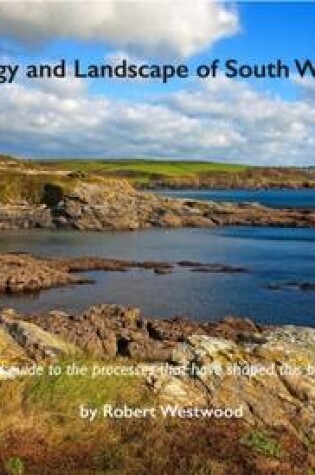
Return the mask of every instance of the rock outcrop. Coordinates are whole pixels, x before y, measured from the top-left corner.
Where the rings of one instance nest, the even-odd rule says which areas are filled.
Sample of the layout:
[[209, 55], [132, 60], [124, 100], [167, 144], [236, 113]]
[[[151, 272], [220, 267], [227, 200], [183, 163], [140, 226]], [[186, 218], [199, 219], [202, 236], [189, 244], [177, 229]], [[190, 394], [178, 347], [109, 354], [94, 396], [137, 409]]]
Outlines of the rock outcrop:
[[91, 279], [71, 274], [61, 267], [58, 269], [49, 262], [43, 259], [37, 259], [25, 254], [0, 254], [0, 294], [5, 293], [9, 294], [25, 292], [34, 292], [48, 288], [73, 284], [89, 283]]
[[199, 323], [178, 317], [171, 319], [162, 319], [144, 318], [141, 314], [139, 309], [106, 304], [92, 307], [85, 312], [79, 315], [58, 311], [52, 311], [44, 315], [23, 316], [15, 313], [14, 310], [0, 310], [0, 329], [10, 336], [21, 349], [32, 346], [34, 359], [43, 358], [42, 345], [25, 345], [29, 338], [25, 338], [25, 334], [35, 334], [47, 340], [49, 335], [53, 335], [57, 340], [66, 342], [73, 347], [79, 348], [100, 359], [110, 359], [120, 356], [140, 361], [171, 361], [174, 349], [178, 343], [185, 342], [190, 335], [229, 335], [231, 341], [237, 340], [241, 332], [256, 332], [260, 330], [251, 320], [231, 318], [218, 322]]
[[276, 291], [279, 290], [297, 290], [305, 292], [314, 292], [315, 290], [315, 282], [303, 281], [283, 281], [285, 282], [273, 283], [272, 283], [268, 285], [268, 289]]
[[0, 206], [0, 230], [42, 228], [54, 228], [51, 211], [45, 205], [41, 206], [34, 206], [22, 204], [20, 205], [12, 205]]
[[5, 310], [0, 312], [0, 378], [10, 379], [14, 376], [16, 368], [28, 366], [35, 362], [47, 361], [56, 359], [62, 356], [79, 356], [81, 353], [80, 349], [68, 342], [64, 341], [51, 333], [44, 331], [41, 327], [36, 325], [31, 322], [23, 320], [20, 315], [11, 310]]
[[[259, 335], [254, 334], [251, 341], [247, 339], [237, 342], [219, 337], [211, 337], [203, 335], [192, 335], [174, 349], [171, 360], [174, 366], [179, 366], [182, 370], [179, 377], [169, 374], [155, 375], [151, 381], [152, 387], [159, 395], [162, 401], [185, 406], [201, 406], [223, 408], [243, 408], [243, 418], [248, 422], [266, 426], [283, 426], [295, 432], [300, 430], [306, 436], [314, 439], [315, 433], [314, 419], [315, 399], [314, 385], [315, 379], [314, 366], [315, 344], [315, 330], [291, 327], [283, 327], [271, 330], [266, 330]], [[297, 424], [297, 418], [301, 423]]]
[[125, 272], [131, 269], [139, 269], [150, 270], [161, 275], [185, 270], [197, 272], [195, 271], [210, 273], [242, 273], [247, 271], [246, 268], [221, 264], [185, 263], [176, 263], [152, 261], [148, 261], [140, 262], [114, 259], [90, 257], [58, 258], [54, 258], [34, 257], [28, 254], [23, 254], [19, 253], [15, 254], [0, 254], [0, 293], [13, 294], [25, 292], [37, 292], [44, 289], [68, 285], [93, 283], [93, 280], [75, 273], [90, 271]]
[[150, 193], [136, 191], [127, 181], [114, 179], [101, 179], [95, 183], [76, 179], [75, 185], [69, 189], [47, 183], [42, 194], [41, 204], [31, 205], [26, 203], [7, 205], [3, 205], [0, 209], [0, 229], [35, 228], [66, 228], [80, 230], [134, 230], [158, 227], [163, 228], [233, 226], [239, 225], [250, 226], [284, 226], [315, 227], [315, 212], [311, 210], [273, 209], [254, 204], [240, 204], [205, 202], [181, 199], [173, 199]]
[[31, 321], [46, 331], [66, 340], [92, 354], [97, 358], [106, 359], [121, 356], [132, 358], [141, 361], [168, 361], [171, 357], [172, 352], [177, 343], [184, 340], [185, 336], [194, 333], [202, 333], [206, 331], [207, 325], [190, 322], [181, 319], [165, 320], [146, 319], [141, 316], [139, 310], [135, 308], [127, 308], [115, 305], [103, 305], [93, 307], [81, 315], [72, 315], [62, 312], [52, 312], [44, 316], [31, 316]]
[[240, 410], [243, 424], [264, 429], [281, 430], [291, 434], [303, 443], [312, 444], [315, 440], [315, 329], [291, 326], [273, 327], [261, 327], [246, 319], [227, 318], [219, 322], [199, 323], [177, 318], [167, 320], [147, 319], [141, 316], [139, 310], [112, 305], [102, 305], [91, 308], [79, 316], [55, 311], [45, 315], [39, 315], [26, 318], [8, 311], [0, 313], [1, 378], [13, 378], [15, 373], [10, 373], [10, 364], [21, 365], [37, 361], [48, 361], [67, 355], [89, 354], [96, 360], [123, 358], [142, 368], [147, 375], [147, 383], [162, 405], [168, 404], [178, 408], [203, 408]]
[[108, 229], [117, 230], [132, 230], [156, 227], [174, 228], [183, 227], [210, 227], [230, 225], [285, 226], [300, 226], [311, 227], [315, 226], [315, 212], [308, 210], [294, 210], [290, 209], [278, 210], [268, 208], [254, 204], [237, 204], [206, 202], [168, 198], [148, 193], [142, 193], [138, 192], [123, 182], [117, 182], [115, 186], [111, 185], [110, 190], [106, 190], [106, 186], [94, 185], [82, 183], [70, 194], [66, 194], [63, 199], [52, 211], [54, 225], [58, 227], [70, 227], [82, 230], [104, 230]]

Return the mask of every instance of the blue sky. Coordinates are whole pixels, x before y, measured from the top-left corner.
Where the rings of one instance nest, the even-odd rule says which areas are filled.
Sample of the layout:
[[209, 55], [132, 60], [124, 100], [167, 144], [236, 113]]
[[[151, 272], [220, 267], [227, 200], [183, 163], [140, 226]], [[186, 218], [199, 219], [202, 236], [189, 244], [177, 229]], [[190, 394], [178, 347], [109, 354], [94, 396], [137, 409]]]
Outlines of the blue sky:
[[[0, 98], [3, 110], [0, 120], [0, 138], [3, 151], [25, 156], [104, 157], [152, 157], [170, 159], [197, 159], [264, 164], [295, 165], [315, 165], [314, 147], [315, 115], [315, 80], [274, 79], [237, 81], [220, 77], [216, 80], [173, 80], [166, 85], [153, 81], [79, 80], [69, 77], [64, 80], [19, 81], [10, 85], [0, 85]], [[0, 64], [19, 63], [54, 62], [63, 57], [71, 64], [76, 57], [84, 64], [101, 63], [125, 57], [132, 61], [161, 63], [174, 62], [185, 63], [192, 67], [218, 59], [236, 58], [241, 63], [265, 63], [279, 58], [291, 65], [295, 58], [313, 58], [315, 3], [267, 3], [245, 2], [236, 4], [202, 0], [197, 8], [193, 0], [152, 0], [148, 3], [116, 0], [101, 3], [81, 2], [80, 9], [77, 2], [3, 2], [0, 14]]]
[[[241, 2], [237, 4], [240, 21], [240, 31], [231, 37], [221, 40], [191, 57], [185, 58], [177, 57], [161, 58], [157, 54], [141, 57], [139, 61], [165, 63], [174, 61], [186, 63], [190, 65], [206, 64], [214, 58], [235, 58], [245, 64], [269, 62], [274, 59], [280, 58], [292, 65], [293, 58], [312, 58], [313, 53], [315, 5], [311, 3], [295, 2]], [[56, 37], [38, 45], [32, 45], [25, 49], [21, 44], [14, 41], [9, 41], [0, 36], [2, 51], [8, 50], [14, 52], [19, 61], [24, 64], [46, 60], [53, 61], [63, 57], [71, 63], [74, 58], [78, 58], [85, 64], [105, 62], [107, 57], [114, 53], [116, 49], [101, 41], [84, 41], [61, 39]], [[103, 93], [118, 97], [130, 97], [130, 92], [135, 95], [140, 96], [145, 93], [143, 85], [135, 82], [92, 80], [89, 85], [91, 93]], [[274, 91], [288, 98], [296, 97], [296, 88], [292, 82], [285, 80], [268, 80], [258, 81], [253, 78], [252, 82], [254, 86]], [[179, 89], [185, 86], [185, 82], [173, 80], [166, 86], [158, 82], [147, 84], [147, 94], [157, 94], [164, 93], [166, 89], [171, 90]]]

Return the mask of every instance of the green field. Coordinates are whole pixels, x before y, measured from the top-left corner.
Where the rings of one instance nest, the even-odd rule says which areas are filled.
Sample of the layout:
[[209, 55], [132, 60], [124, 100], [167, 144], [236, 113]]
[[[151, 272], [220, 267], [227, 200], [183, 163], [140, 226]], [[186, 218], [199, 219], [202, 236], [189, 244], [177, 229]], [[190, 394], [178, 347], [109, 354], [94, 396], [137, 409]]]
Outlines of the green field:
[[138, 159], [126, 159], [122, 160], [106, 159], [95, 160], [79, 159], [22, 160], [0, 155], [0, 200], [7, 202], [18, 197], [23, 201], [27, 196], [34, 196], [34, 202], [42, 195], [42, 188], [47, 183], [53, 183], [73, 187], [75, 180], [92, 181], [110, 178], [121, 178], [129, 180], [137, 189], [157, 189], [161, 188], [182, 189], [233, 189], [237, 188], [252, 189], [279, 188], [315, 188], [315, 170], [290, 167], [263, 167], [215, 162], [191, 161], [181, 161]]
[[81, 160], [73, 159], [71, 160], [55, 160], [40, 162], [45, 166], [51, 167], [56, 169], [69, 170], [75, 172], [79, 172], [95, 174], [96, 173], [108, 176], [114, 176], [127, 178], [131, 180], [138, 186], [146, 186], [158, 181], [164, 181], [172, 183], [175, 179], [192, 180], [198, 180], [200, 176], [206, 176], [219, 173], [239, 173], [252, 168], [244, 165], [196, 161], [174, 161], [152, 160], [139, 159], [121, 160]]
[[87, 172], [100, 172], [117, 174], [122, 172], [149, 175], [153, 174], [171, 176], [179, 176], [203, 173], [220, 172], [236, 172], [250, 168], [248, 165], [228, 164], [216, 162], [188, 161], [170, 161], [137, 159], [123, 160], [89, 160], [73, 159], [71, 160], [54, 160], [41, 162], [42, 164], [52, 166], [61, 169], [73, 170], [75, 171], [79, 170]]
[[68, 160], [51, 160], [36, 162], [50, 169], [66, 170], [85, 175], [97, 175], [122, 178], [127, 178], [138, 188], [161, 188], [165, 187], [174, 188], [228, 188], [273, 188], [278, 187], [299, 188], [315, 186], [315, 172], [311, 170], [286, 167], [263, 167], [215, 162], [191, 161], [174, 161], [141, 159], [115, 160], [91, 160], [72, 159]]

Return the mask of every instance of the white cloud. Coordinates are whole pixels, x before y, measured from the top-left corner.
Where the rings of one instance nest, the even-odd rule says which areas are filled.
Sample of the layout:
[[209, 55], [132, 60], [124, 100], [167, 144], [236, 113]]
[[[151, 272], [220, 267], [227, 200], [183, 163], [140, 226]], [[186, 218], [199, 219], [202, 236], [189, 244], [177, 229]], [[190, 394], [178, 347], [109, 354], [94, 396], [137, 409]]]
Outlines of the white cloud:
[[86, 92], [87, 88], [87, 83], [84, 79], [74, 78], [72, 75], [71, 71], [69, 71], [67, 76], [61, 79], [56, 77], [46, 78], [42, 78], [34, 84], [34, 89], [48, 93], [60, 98], [66, 97], [67, 98], [75, 98], [82, 95]]
[[233, 162], [245, 162], [260, 165], [315, 165], [315, 103], [304, 100], [289, 101], [256, 91], [247, 84], [221, 78], [195, 84], [193, 89], [166, 94], [158, 100], [136, 102], [91, 95], [81, 82], [74, 79], [70, 83], [61, 81], [57, 88], [48, 82], [42, 82], [38, 89], [24, 84], [5, 85], [0, 88], [0, 143], [3, 151], [33, 156], [150, 157], [222, 160]]
[[63, 2], [42, 0], [32, 1], [20, 1], [2, 2], [0, 12], [0, 31], [2, 36], [8, 36], [23, 42], [34, 43], [45, 40], [59, 38], [65, 38], [102, 41], [116, 48], [121, 48], [135, 54], [151, 54], [159, 56], [178, 56], [187, 57], [202, 50], [211, 45], [220, 38], [234, 34], [238, 29], [238, 16], [236, 10], [231, 8], [216, 0], [105, 0], [93, 1], [83, 0]]
[[315, 101], [315, 82], [314, 78], [309, 76], [307, 77], [301, 78], [300, 76], [296, 76], [294, 79], [294, 83], [301, 87], [300, 88], [301, 95], [306, 101], [310, 102], [310, 101], [314, 103]]
[[195, 88], [191, 91], [182, 91], [168, 98], [171, 107], [192, 118], [197, 117], [210, 128], [220, 123], [224, 123], [226, 130], [231, 131], [245, 139], [222, 150], [226, 159], [239, 162], [246, 161], [258, 164], [315, 164], [315, 152], [310, 145], [315, 132], [315, 104], [305, 100], [288, 101], [269, 94], [256, 91], [247, 84], [221, 78], [216, 81], [208, 81], [203, 87]]

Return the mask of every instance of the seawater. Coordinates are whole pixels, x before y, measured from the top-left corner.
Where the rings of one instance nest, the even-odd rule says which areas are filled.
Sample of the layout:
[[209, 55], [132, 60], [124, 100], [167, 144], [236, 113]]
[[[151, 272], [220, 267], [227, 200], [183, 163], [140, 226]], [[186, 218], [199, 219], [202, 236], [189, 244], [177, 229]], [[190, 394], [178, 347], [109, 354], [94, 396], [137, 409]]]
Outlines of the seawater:
[[210, 274], [190, 272], [184, 269], [169, 275], [157, 275], [147, 270], [133, 270], [127, 273], [111, 272], [89, 272], [96, 281], [95, 285], [83, 285], [47, 290], [35, 295], [5, 296], [0, 297], [0, 307], [11, 307], [26, 313], [47, 311], [53, 309], [58, 309], [74, 312], [82, 311], [91, 305], [103, 303], [114, 303], [140, 307], [144, 315], [157, 317], [184, 316], [202, 320], [216, 319], [228, 315], [249, 317], [259, 322], [270, 323], [287, 323], [305, 325], [315, 325], [315, 292], [305, 292], [288, 288], [276, 291], [268, 290], [268, 284], [289, 281], [303, 281], [315, 282], [315, 229], [302, 229], [236, 227], [232, 228], [204, 229], [152, 230], [137, 232], [122, 232], [106, 233], [34, 230], [30, 231], [0, 231], [0, 252], [17, 251], [29, 252], [38, 255], [67, 256], [100, 256], [124, 259], [172, 261], [187, 259], [207, 263], [216, 263], [245, 266], [249, 272], [245, 274]]
[[233, 190], [168, 190], [158, 191], [158, 194], [174, 197], [181, 198], [195, 199], [204, 201], [219, 201], [236, 203], [249, 202], [262, 204], [262, 205], [274, 208], [284, 208], [288, 207], [295, 208], [305, 208], [310, 209], [315, 208], [315, 190], [311, 189], [291, 190], [274, 189], [266, 190], [250, 190], [237, 189]]

